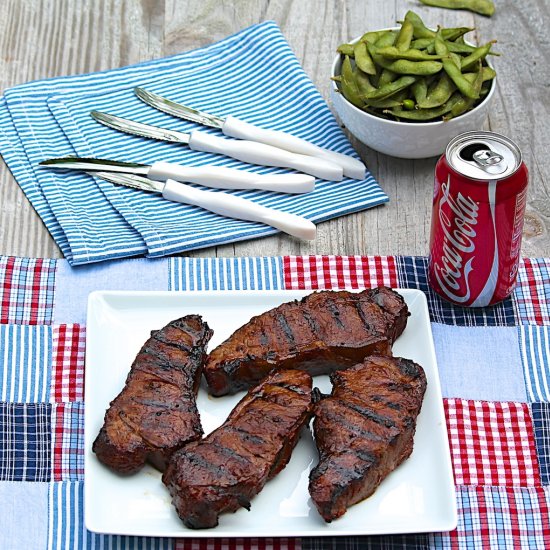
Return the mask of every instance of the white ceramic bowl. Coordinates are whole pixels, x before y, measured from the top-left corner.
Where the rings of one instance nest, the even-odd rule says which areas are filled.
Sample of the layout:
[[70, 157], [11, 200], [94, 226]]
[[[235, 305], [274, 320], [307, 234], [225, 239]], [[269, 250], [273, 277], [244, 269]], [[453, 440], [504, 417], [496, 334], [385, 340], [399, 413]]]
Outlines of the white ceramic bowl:
[[[337, 114], [344, 125], [357, 139], [372, 149], [391, 156], [411, 159], [432, 157], [441, 155], [452, 138], [464, 132], [483, 129], [495, 89], [495, 84], [493, 79], [489, 93], [480, 104], [470, 111], [448, 121], [427, 122], [417, 123], [392, 121], [372, 115], [356, 107], [348, 101], [338, 90], [336, 82], [332, 81], [331, 86], [331, 99]], [[341, 57], [339, 53], [332, 64], [331, 76], [335, 76], [341, 74]], [[359, 37], [350, 42], [358, 42]]]

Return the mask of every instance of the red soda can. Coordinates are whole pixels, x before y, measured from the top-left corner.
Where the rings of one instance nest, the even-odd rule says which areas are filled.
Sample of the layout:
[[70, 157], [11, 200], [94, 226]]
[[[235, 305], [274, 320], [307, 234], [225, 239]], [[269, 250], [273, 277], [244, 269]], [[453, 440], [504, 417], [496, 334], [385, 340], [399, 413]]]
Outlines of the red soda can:
[[520, 151], [516, 144], [504, 136], [492, 132], [477, 131], [464, 133], [452, 139], [436, 166], [431, 230], [428, 280], [433, 289], [446, 300], [463, 306], [482, 307], [497, 303], [510, 295], [515, 285], [518, 270], [528, 181], [528, 171], [522, 160]]

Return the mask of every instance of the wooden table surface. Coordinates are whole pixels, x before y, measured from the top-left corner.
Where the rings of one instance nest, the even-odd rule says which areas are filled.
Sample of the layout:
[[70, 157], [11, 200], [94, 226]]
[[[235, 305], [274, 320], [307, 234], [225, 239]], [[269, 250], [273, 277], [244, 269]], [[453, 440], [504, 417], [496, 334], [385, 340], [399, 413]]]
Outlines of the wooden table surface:
[[[337, 45], [369, 30], [392, 26], [411, 8], [433, 25], [476, 27], [475, 37], [479, 43], [495, 38], [502, 56], [493, 61], [498, 73], [496, 96], [486, 128], [510, 137], [520, 146], [531, 175], [522, 252], [523, 256], [550, 256], [550, 123], [550, 41], [548, 37], [549, 3], [545, 0], [496, 0], [497, 12], [491, 19], [466, 12], [425, 7], [415, 0], [235, 0], [231, 2], [202, 0], [2, 0], [2, 16], [0, 20], [0, 86], [2, 90], [31, 80], [109, 69], [185, 51], [217, 41], [250, 25], [267, 20], [276, 21], [308, 74], [325, 98], [329, 102], [329, 71]], [[357, 150], [390, 198], [387, 205], [319, 224], [317, 241], [309, 244], [282, 235], [197, 251], [196, 256], [241, 256], [295, 254], [397, 254], [426, 255], [428, 251], [433, 175], [436, 159], [406, 160], [384, 156], [353, 141]], [[0, 168], [0, 254], [37, 257], [61, 257], [60, 251], [3, 162]]]

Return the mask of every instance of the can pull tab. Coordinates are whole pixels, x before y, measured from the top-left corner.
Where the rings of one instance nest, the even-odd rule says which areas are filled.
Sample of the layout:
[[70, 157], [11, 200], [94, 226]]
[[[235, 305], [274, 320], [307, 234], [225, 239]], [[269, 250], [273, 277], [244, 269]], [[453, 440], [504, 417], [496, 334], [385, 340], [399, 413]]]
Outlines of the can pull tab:
[[507, 165], [502, 155], [492, 150], [487, 144], [479, 143], [475, 143], [466, 146], [461, 150], [459, 154], [462, 159], [476, 165], [487, 173], [496, 175], [505, 172], [507, 168]]
[[482, 150], [474, 152], [472, 156], [473, 160], [481, 166], [492, 166], [498, 164], [504, 160], [503, 156], [489, 149], [490, 150]]

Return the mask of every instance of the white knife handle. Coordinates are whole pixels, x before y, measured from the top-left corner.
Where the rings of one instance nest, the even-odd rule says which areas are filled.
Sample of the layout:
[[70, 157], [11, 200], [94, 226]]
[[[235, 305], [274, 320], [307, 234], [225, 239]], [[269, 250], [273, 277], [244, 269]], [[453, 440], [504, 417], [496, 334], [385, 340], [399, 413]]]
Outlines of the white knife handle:
[[218, 153], [246, 162], [263, 166], [271, 166], [292, 168], [326, 180], [339, 181], [343, 179], [343, 169], [338, 165], [326, 160], [289, 152], [273, 146], [251, 141], [226, 139], [210, 134], [195, 131], [190, 134], [188, 146], [192, 149], [200, 151]]
[[364, 179], [366, 174], [366, 167], [361, 161], [347, 155], [325, 149], [315, 145], [303, 139], [281, 131], [271, 130], [264, 129], [231, 116], [227, 116], [222, 127], [222, 132], [226, 135], [231, 137], [259, 142], [277, 147], [295, 153], [312, 156], [326, 160], [342, 166], [344, 175], [351, 178], [358, 179]]
[[182, 182], [189, 182], [198, 184], [208, 187], [224, 189], [256, 189], [286, 193], [306, 193], [314, 190], [315, 180], [312, 176], [304, 174], [283, 174], [261, 175], [245, 171], [225, 167], [213, 166], [190, 167], [166, 162], [154, 162], [147, 173], [148, 178], [160, 181], [171, 179]]
[[264, 223], [296, 237], [307, 240], [314, 240], [316, 236], [316, 226], [309, 220], [292, 214], [265, 207], [243, 198], [224, 193], [218, 193], [203, 191], [181, 183], [168, 179], [163, 190], [163, 197], [169, 200], [194, 205], [224, 216], [238, 219]]

